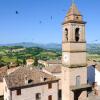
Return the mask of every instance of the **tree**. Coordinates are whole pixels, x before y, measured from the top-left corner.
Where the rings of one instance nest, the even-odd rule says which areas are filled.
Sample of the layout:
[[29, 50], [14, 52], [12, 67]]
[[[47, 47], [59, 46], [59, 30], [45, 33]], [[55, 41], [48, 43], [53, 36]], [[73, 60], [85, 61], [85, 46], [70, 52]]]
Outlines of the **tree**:
[[38, 60], [36, 56], [34, 59], [34, 63], [33, 64], [34, 66], [38, 66]]
[[5, 66], [5, 62], [1, 61], [0, 62], [0, 67], [1, 67]]
[[2, 55], [0, 55], [0, 62], [2, 58]]
[[18, 56], [16, 59], [16, 65], [19, 66], [20, 65], [20, 61], [18, 60]]
[[23, 61], [23, 65], [26, 65], [26, 59], [24, 57]]

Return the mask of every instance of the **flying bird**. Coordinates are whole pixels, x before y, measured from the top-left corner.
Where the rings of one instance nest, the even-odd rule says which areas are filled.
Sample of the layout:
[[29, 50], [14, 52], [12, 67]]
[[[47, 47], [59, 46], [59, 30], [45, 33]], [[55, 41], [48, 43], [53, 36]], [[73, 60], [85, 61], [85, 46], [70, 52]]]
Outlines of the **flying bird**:
[[97, 41], [99, 40], [94, 40]]
[[51, 15], [51, 21], [53, 17]]
[[38, 22], [41, 24], [42, 22], [43, 21]]
[[17, 11], [14, 13], [19, 14], [19, 12]]

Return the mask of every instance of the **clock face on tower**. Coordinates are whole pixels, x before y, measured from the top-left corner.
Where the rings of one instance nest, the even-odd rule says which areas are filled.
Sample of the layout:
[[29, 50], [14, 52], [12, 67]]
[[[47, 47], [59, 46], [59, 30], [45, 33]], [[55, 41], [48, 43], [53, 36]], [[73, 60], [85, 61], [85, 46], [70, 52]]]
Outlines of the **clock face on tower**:
[[65, 63], [66, 62], [70, 59], [69, 58], [67, 54], [64, 54], [63, 58]]

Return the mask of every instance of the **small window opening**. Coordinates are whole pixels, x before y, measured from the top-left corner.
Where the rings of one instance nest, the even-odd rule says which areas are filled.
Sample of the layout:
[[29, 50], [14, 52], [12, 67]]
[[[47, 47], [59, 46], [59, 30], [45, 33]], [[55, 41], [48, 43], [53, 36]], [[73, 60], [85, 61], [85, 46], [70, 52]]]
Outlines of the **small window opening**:
[[52, 87], [52, 83], [48, 83], [48, 88], [51, 89]]
[[48, 78], [44, 78], [44, 81], [48, 80], [46, 79]]
[[28, 83], [32, 83], [34, 81], [30, 79], [29, 81], [28, 79]]
[[79, 28], [76, 28], [75, 33], [75, 41], [78, 42], [80, 38], [79, 37]]
[[41, 100], [41, 93], [36, 93], [36, 100]]
[[80, 76], [76, 76], [76, 85], [77, 87], [80, 86]]
[[16, 92], [17, 95], [21, 95], [21, 89], [17, 89]]
[[68, 29], [66, 27], [65, 32], [65, 37], [68, 42]]
[[49, 95], [48, 98], [48, 100], [52, 100], [52, 95]]
[[57, 100], [61, 100], [62, 96], [62, 90], [60, 90], [62, 89], [58, 90], [58, 95], [59, 99]]
[[76, 18], [77, 19], [79, 19], [78, 15]]

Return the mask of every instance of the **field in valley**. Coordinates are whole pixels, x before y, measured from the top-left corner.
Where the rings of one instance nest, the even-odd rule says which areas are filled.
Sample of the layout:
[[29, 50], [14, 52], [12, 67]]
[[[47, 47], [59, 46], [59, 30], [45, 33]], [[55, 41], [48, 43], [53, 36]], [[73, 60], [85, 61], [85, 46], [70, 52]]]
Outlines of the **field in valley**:
[[[61, 59], [62, 54], [61, 53], [61, 48], [60, 49], [56, 47], [58, 46], [59, 47], [60, 47], [62, 46], [60, 45], [55, 46], [57, 45], [53, 46], [56, 48], [48, 48], [36, 47], [32, 47], [16, 46], [0, 46], [0, 68], [1, 66], [10, 65], [8, 64], [13, 63], [17, 65], [22, 64], [24, 64], [26, 60], [27, 59], [31, 58], [33, 59], [37, 58], [38, 59], [45, 60], [46, 62], [46, 60]], [[100, 45], [87, 45], [87, 59], [98, 61], [100, 62]]]

